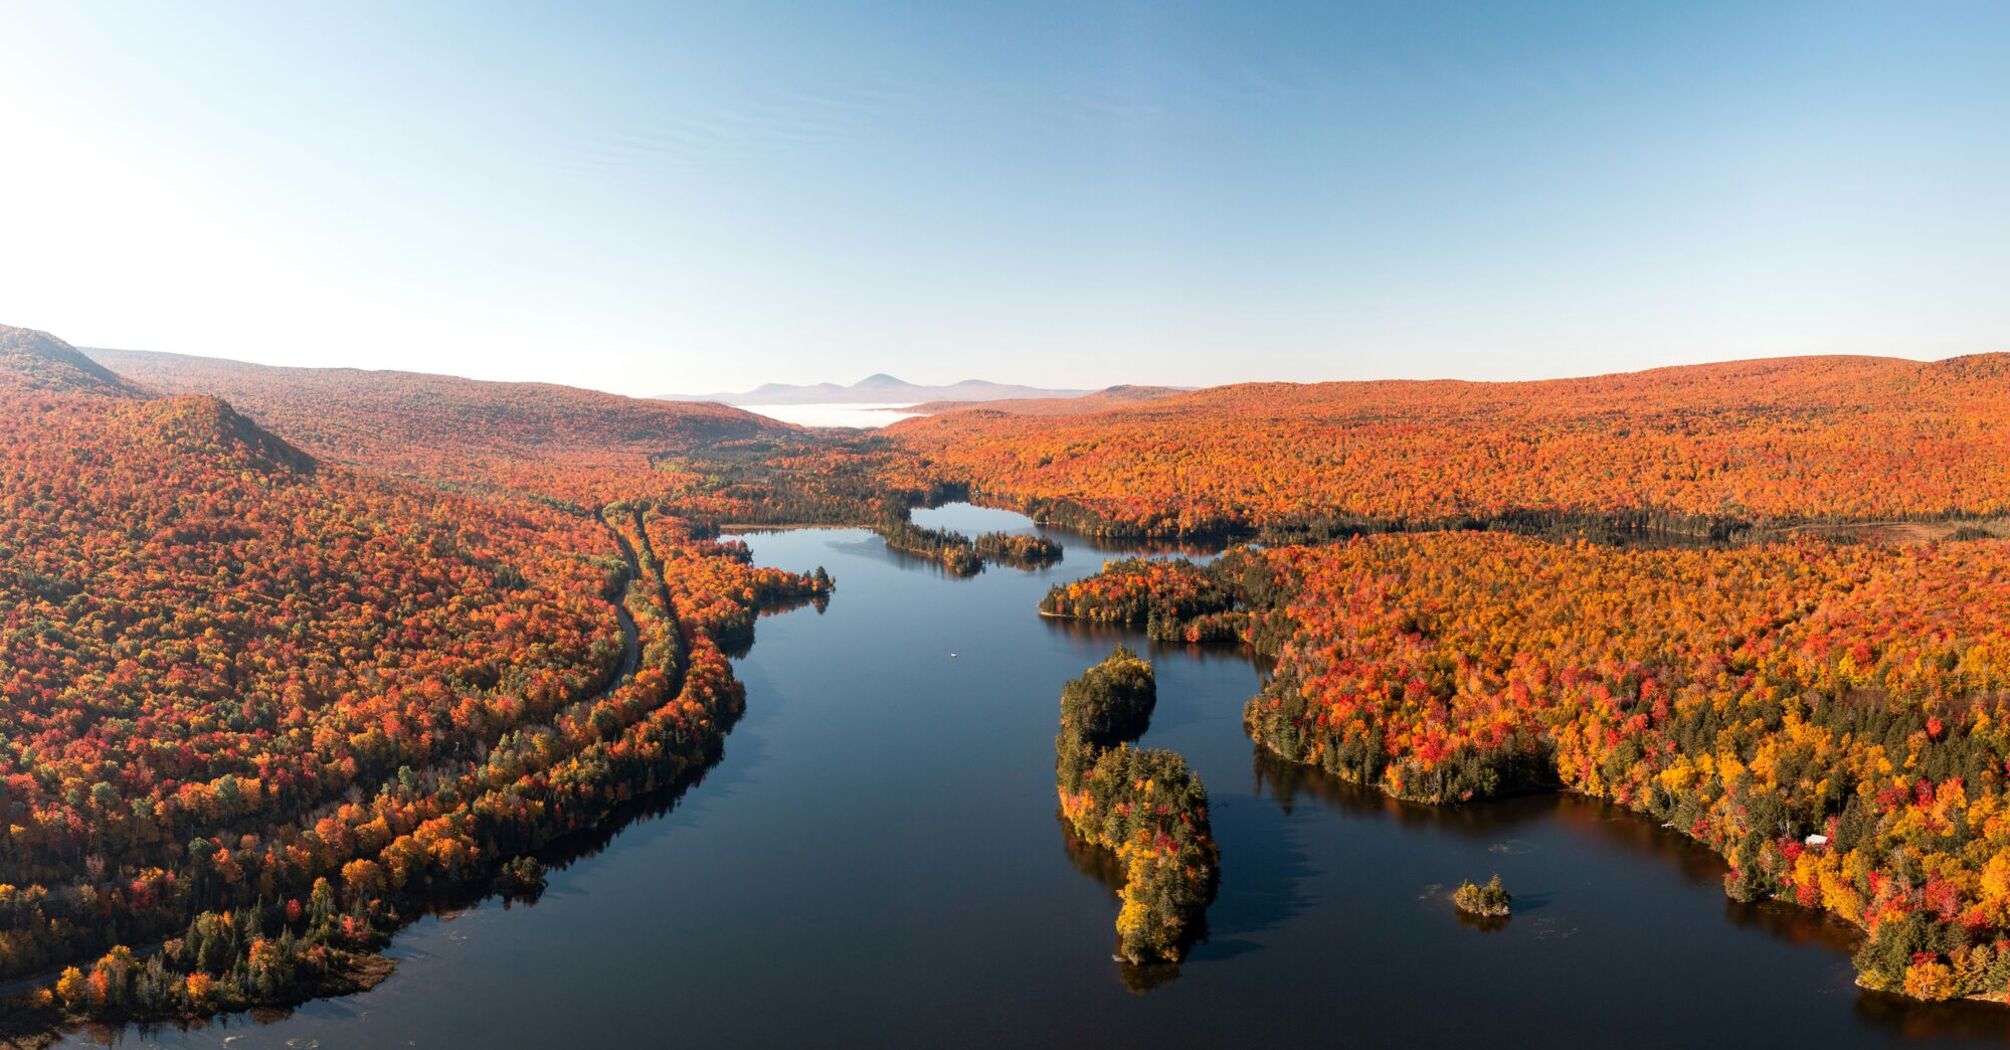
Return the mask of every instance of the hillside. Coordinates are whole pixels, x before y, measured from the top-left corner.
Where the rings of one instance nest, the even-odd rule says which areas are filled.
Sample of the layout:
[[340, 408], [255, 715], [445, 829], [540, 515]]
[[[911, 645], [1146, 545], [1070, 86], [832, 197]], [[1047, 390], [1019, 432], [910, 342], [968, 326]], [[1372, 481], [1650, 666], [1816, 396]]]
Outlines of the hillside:
[[132, 393], [121, 379], [65, 342], [41, 331], [0, 325], [0, 389], [23, 390], [78, 391], [119, 394]]
[[1603, 518], [1643, 527], [1704, 531], [1732, 524], [2001, 514], [2010, 509], [2010, 354], [1925, 362], [1863, 357], [1815, 357], [1735, 362], [1578, 379], [1514, 383], [1400, 381], [1229, 386], [1059, 419], [977, 409], [903, 421], [885, 432], [944, 478], [1091, 531], [1168, 534], [1269, 528], [1315, 534], [1365, 527]]
[[866, 404], [904, 405], [925, 402], [969, 402], [1037, 398], [1065, 398], [1081, 396], [1089, 391], [1047, 389], [970, 379], [947, 385], [915, 385], [880, 372], [848, 386], [828, 382], [805, 385], [768, 383], [747, 391], [696, 395], [660, 395], [662, 400], [717, 403], [735, 405]]
[[[370, 954], [433, 900], [486, 891], [500, 863], [602, 822], [620, 801], [685, 782], [715, 756], [741, 700], [719, 641], [744, 636], [759, 604], [821, 593], [828, 584], [748, 563], [667, 515], [631, 510], [600, 517], [530, 499], [453, 494], [343, 465], [401, 439], [444, 435], [411, 461], [444, 466], [467, 447], [548, 449], [553, 472], [590, 442], [624, 433], [631, 447], [765, 427], [729, 410], [612, 405], [611, 419], [567, 418], [563, 388], [519, 419], [502, 410], [532, 393], [458, 381], [417, 382], [400, 402], [374, 379], [301, 377], [296, 389], [212, 365], [210, 379], [303, 426], [328, 457], [317, 460], [210, 392], [154, 395], [171, 369], [131, 384], [50, 338], [15, 330], [0, 366], [0, 618], [0, 844], [0, 978], [76, 963], [34, 1009], [105, 1018], [182, 1018], [357, 989], [388, 969]], [[355, 396], [330, 400], [316, 426], [309, 409], [336, 382]]]
[[[2010, 356], [1920, 363], [1862, 357], [1758, 361], [1539, 383], [1252, 384], [1185, 393], [1123, 387], [1083, 399], [960, 408], [873, 434], [815, 434], [720, 406], [659, 404], [558, 387], [387, 372], [293, 369], [104, 350], [88, 360], [51, 337], [24, 333], [0, 371], [0, 635], [0, 915], [0, 976], [76, 963], [44, 1005], [73, 1017], [183, 1017], [357, 988], [389, 934], [436, 902], [486, 892], [501, 869], [534, 883], [530, 853], [599, 824], [624, 800], [689, 781], [714, 758], [743, 701], [724, 652], [766, 603], [828, 595], [829, 580], [751, 566], [743, 548], [702, 539], [712, 521], [871, 522], [890, 538], [941, 544], [905, 510], [965, 485], [1084, 527], [1147, 532], [1265, 529], [1323, 536], [1354, 526], [1606, 517], [1644, 526], [1982, 512], [2004, 507]], [[2010, 930], [2000, 822], [1956, 811], [1998, 801], [2003, 780], [2002, 546], [1769, 543], [1712, 551], [1636, 551], [1459, 532], [1231, 553], [1211, 568], [1122, 561], [1049, 597], [1048, 614], [1139, 623], [1161, 641], [1241, 640], [1274, 650], [1279, 666], [1247, 720], [1270, 751], [1409, 798], [1445, 803], [1561, 782], [1651, 813], [1727, 855], [1733, 893], [1817, 903], [1868, 931], [1867, 981], [1929, 999], [1984, 987], [2009, 965], [1964, 932]], [[1821, 777], [1779, 773], [1789, 743]], [[1913, 826], [1974, 826], [1952, 846]], [[1828, 835], [1834, 851], [1801, 852], [1808, 834]]]
[[497, 487], [568, 499], [592, 505], [649, 491], [663, 481], [652, 466], [655, 457], [670, 451], [795, 432], [789, 425], [720, 405], [666, 403], [548, 384], [486, 382], [439, 375], [391, 371], [276, 367], [184, 355], [93, 349], [86, 352], [97, 362], [154, 389], [219, 396], [319, 457], [400, 476]]
[[[592, 524], [401, 489], [316, 463], [209, 396], [118, 397], [40, 390], [0, 394], [11, 421], [0, 436], [0, 611], [0, 789], [17, 816], [0, 840], [0, 878], [16, 918], [0, 936], [0, 973], [14, 973], [104, 946], [111, 929], [144, 934], [154, 922], [185, 923], [195, 898], [111, 899], [113, 927], [70, 913], [63, 894], [34, 905], [37, 888], [128, 877], [143, 883], [184, 866], [183, 843], [237, 824], [265, 827], [356, 785], [370, 790], [397, 765], [444, 743], [445, 714], [476, 684], [511, 678], [557, 697], [600, 679], [618, 638], [601, 571], [581, 559], [604, 539]], [[403, 723], [375, 752], [356, 753], [352, 739], [378, 725]], [[86, 854], [102, 859], [90, 872], [76, 864]]]

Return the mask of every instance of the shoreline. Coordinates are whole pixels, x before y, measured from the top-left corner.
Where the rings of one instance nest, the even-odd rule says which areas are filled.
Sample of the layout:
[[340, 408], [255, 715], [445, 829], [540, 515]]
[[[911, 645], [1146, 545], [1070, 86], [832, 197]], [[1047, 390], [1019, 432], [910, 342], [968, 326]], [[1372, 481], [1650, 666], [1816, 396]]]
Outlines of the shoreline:
[[204, 1013], [186, 1012], [160, 1017], [116, 1019], [91, 1017], [64, 1012], [52, 1005], [34, 1004], [6, 1018], [6, 1023], [0, 1026], [0, 1046], [10, 1050], [46, 1050], [69, 1037], [98, 1029], [116, 1033], [158, 1026], [171, 1026], [182, 1031], [205, 1027], [218, 1018], [261, 1011], [288, 1011], [311, 1002], [339, 999], [372, 991], [395, 974], [399, 962], [377, 951], [354, 954], [342, 968], [329, 974], [327, 982], [301, 997], [287, 1002], [257, 1002]]
[[[1657, 832], [1673, 832], [1674, 838], [1699, 847], [1728, 871], [1729, 860], [1719, 848], [1689, 831], [1666, 823], [1646, 809], [1566, 783], [1551, 770], [1552, 780], [1517, 783], [1487, 797], [1434, 799], [1390, 790], [1381, 782], [1357, 779], [1327, 768], [1318, 762], [1294, 759], [1281, 752], [1270, 739], [1255, 730], [1245, 716], [1243, 727], [1244, 735], [1271, 758], [1288, 766], [1323, 775], [1399, 804], [1445, 810], [1472, 804], [1536, 795], [1573, 795], [1617, 808], [1631, 815], [1658, 823]], [[1860, 973], [1855, 977], [1858, 988], [1911, 1003], [1971, 1001], [2010, 1006], [2010, 992], [1981, 993], [1938, 999], [1912, 995], [1904, 991], [1870, 987]], [[1755, 901], [1788, 906], [1821, 918], [1849, 932], [1858, 947], [1869, 941], [1869, 930], [1826, 908], [1802, 904], [1786, 896], [1768, 896]], [[1035, 611], [1044, 619], [1114, 627], [1130, 631], [1141, 631], [1144, 626], [1134, 621], [1100, 619], [1070, 615], [1039, 608]], [[1236, 648], [1251, 661], [1260, 654], [1249, 637], [1236, 638]], [[1485, 912], [1469, 911], [1461, 906], [1459, 912], [1478, 918], [1497, 918]], [[1244, 703], [1246, 707], [1266, 694], [1260, 691]], [[1738, 900], [1726, 891], [1726, 900]]]

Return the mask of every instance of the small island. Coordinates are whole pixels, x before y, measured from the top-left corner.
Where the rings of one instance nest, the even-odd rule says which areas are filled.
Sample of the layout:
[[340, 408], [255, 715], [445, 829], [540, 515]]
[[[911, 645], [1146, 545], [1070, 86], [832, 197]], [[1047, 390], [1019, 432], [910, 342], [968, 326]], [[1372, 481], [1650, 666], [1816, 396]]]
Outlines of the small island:
[[1063, 820], [1081, 839], [1114, 853], [1125, 874], [1117, 923], [1119, 958], [1133, 966], [1178, 962], [1196, 933], [1200, 919], [1215, 892], [1219, 854], [1209, 829], [1206, 789], [1177, 752], [1132, 746], [1130, 741], [1145, 731], [1157, 696], [1152, 665], [1120, 644], [1106, 660], [1064, 686], [1061, 704], [1061, 731], [1057, 738], [1057, 783]]
[[534, 857], [520, 856], [502, 864], [494, 880], [493, 889], [508, 902], [518, 901], [533, 902], [541, 895], [546, 887], [546, 870], [544, 865]]
[[1504, 888], [1500, 877], [1496, 872], [1485, 885], [1477, 885], [1471, 881], [1463, 882], [1455, 891], [1452, 898], [1457, 908], [1468, 915], [1484, 918], [1507, 918], [1511, 913], [1511, 896]]
[[931, 528], [915, 524], [907, 508], [897, 507], [883, 515], [875, 528], [890, 549], [938, 563], [948, 572], [957, 576], [972, 576], [982, 571], [983, 563], [969, 537], [952, 530]]
[[1060, 562], [1062, 555], [1061, 546], [1044, 536], [996, 532], [979, 535], [974, 542], [974, 551], [980, 558], [1025, 569], [1034, 569]]
[[1060, 545], [1042, 536], [993, 532], [982, 534], [974, 541], [964, 533], [915, 524], [909, 509], [902, 505], [883, 510], [875, 527], [890, 549], [941, 564], [948, 573], [958, 576], [972, 576], [982, 571], [987, 562], [996, 562], [1023, 569], [1035, 569], [1060, 562], [1063, 550]]

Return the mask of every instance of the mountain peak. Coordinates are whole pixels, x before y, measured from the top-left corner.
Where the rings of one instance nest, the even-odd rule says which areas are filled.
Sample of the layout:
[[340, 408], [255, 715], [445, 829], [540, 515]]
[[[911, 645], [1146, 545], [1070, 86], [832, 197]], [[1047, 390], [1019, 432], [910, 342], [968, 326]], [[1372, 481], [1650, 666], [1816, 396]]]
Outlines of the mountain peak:
[[885, 373], [875, 373], [859, 381], [854, 385], [854, 389], [868, 388], [905, 387], [909, 385], [897, 378]]
[[132, 387], [114, 373], [88, 358], [68, 343], [43, 331], [0, 325], [0, 385], [34, 390], [79, 391], [124, 395], [133, 393]]
[[237, 412], [227, 401], [211, 395], [183, 394], [144, 403], [144, 408], [157, 437], [182, 454], [205, 456], [240, 469], [286, 470], [303, 474], [315, 470], [316, 460]]

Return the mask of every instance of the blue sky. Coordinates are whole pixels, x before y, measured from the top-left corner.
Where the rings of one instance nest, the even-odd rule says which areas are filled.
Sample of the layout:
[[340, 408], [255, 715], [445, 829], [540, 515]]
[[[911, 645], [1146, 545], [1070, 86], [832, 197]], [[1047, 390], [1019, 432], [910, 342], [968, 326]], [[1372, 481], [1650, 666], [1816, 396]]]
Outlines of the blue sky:
[[977, 376], [1054, 385], [1429, 376], [1515, 379], [1777, 354], [1836, 352], [1938, 357], [2010, 347], [2010, 4], [902, 4], [130, 3], [18, 0], [0, 5], [0, 322], [46, 328], [75, 342], [300, 364], [347, 364], [562, 382], [640, 394], [893, 374], [925, 383]]

